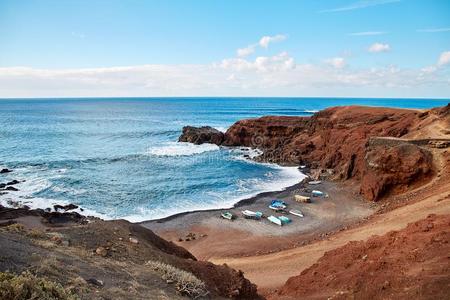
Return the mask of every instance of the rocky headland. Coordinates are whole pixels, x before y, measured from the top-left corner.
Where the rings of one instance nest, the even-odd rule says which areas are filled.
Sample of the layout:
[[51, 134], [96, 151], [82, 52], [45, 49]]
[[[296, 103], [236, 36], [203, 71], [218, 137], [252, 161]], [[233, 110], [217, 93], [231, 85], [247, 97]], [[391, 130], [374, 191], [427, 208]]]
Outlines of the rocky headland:
[[[241, 146], [256, 148], [263, 151], [263, 155], [257, 156], [256, 161], [277, 163], [283, 165], [307, 165], [312, 171], [312, 177], [343, 181], [351, 180], [360, 185], [360, 192], [368, 200], [378, 200], [384, 196], [427, 183], [436, 174], [431, 152], [435, 149], [443, 149], [450, 146], [450, 106], [423, 111], [388, 108], [353, 106], [328, 108], [309, 117], [270, 116], [238, 121], [227, 130], [221, 138], [214, 138], [216, 132], [203, 128], [185, 127], [179, 141], [187, 141], [195, 139], [197, 143], [203, 142], [232, 147]], [[202, 135], [201, 139], [195, 138]]]
[[[19, 204], [8, 208], [0, 206], [0, 299], [27, 299], [27, 295], [51, 299], [177, 299], [185, 297], [252, 299], [261, 299], [261, 293], [271, 299], [316, 299], [339, 298], [382, 299], [391, 298], [448, 299], [450, 279], [448, 260], [450, 201], [450, 105], [444, 107], [427, 110], [415, 110], [353, 106], [328, 108], [309, 117], [270, 116], [238, 121], [224, 133], [210, 127], [185, 127], [178, 141], [197, 144], [210, 143], [228, 147], [249, 147], [261, 150], [262, 154], [254, 159], [261, 162], [269, 162], [292, 166], [304, 166], [312, 178], [324, 180], [320, 188], [330, 194], [329, 199], [302, 206], [306, 216], [299, 225], [323, 230], [309, 232], [305, 238], [292, 226], [278, 236], [273, 234], [276, 229], [270, 224], [252, 223], [248, 232], [241, 230], [248, 220], [225, 223], [217, 217], [217, 212], [200, 212], [174, 217], [169, 220], [135, 224], [122, 220], [107, 221], [83, 216], [73, 211], [77, 205], [57, 206], [43, 210], [34, 210]], [[292, 195], [307, 188], [299, 185], [278, 193], [268, 193], [249, 201], [244, 205], [265, 205], [272, 197], [290, 200], [293, 205], [301, 205], [292, 200]], [[0, 197], [14, 192], [20, 180], [2, 182], [0, 177]], [[172, 220], [180, 220], [171, 232], [164, 233]], [[273, 244], [288, 245], [290, 249], [274, 249]], [[0, 174], [10, 173], [15, 171], [3, 167]], [[191, 231], [182, 239], [178, 238], [183, 230]], [[378, 213], [372, 215], [372, 204]], [[253, 246], [258, 252], [247, 251]], [[159, 232], [172, 241], [161, 238]]]

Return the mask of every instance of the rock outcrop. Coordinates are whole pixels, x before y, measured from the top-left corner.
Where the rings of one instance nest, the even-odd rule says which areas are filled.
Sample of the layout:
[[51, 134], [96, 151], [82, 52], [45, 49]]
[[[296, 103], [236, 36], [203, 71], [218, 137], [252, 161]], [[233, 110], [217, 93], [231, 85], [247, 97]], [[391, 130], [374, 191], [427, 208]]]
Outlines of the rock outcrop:
[[392, 192], [399, 193], [404, 192], [409, 188], [413, 187], [427, 181], [433, 173], [433, 165], [431, 153], [427, 150], [423, 149], [416, 145], [407, 143], [401, 143], [393, 147], [387, 146], [378, 146], [373, 148], [369, 148], [365, 158], [365, 167], [362, 176], [360, 193], [368, 200], [377, 200], [388, 192]]
[[[353, 106], [328, 108], [308, 117], [269, 116], [238, 121], [227, 130], [220, 145], [229, 146], [242, 146], [256, 148], [262, 150], [263, 154], [254, 159], [258, 161], [277, 163], [283, 165], [308, 165], [316, 177], [325, 176], [333, 180], [354, 180], [362, 183], [361, 192], [368, 200], [375, 200], [395, 190], [400, 191], [425, 181], [432, 173], [432, 162], [430, 156], [422, 147], [431, 143], [437, 148], [446, 148], [450, 139], [450, 104], [448, 106], [425, 111], [389, 108]], [[180, 140], [189, 141], [187, 137], [193, 136], [195, 143], [209, 142], [218, 143], [220, 138], [213, 139], [208, 135], [198, 139], [200, 129], [194, 130], [186, 126]], [[393, 138], [394, 142], [386, 143], [384, 148], [369, 153], [373, 148], [369, 147], [369, 140], [373, 137]], [[394, 139], [407, 139], [422, 138], [423, 145], [395, 147], [398, 143]], [[374, 168], [370, 161], [383, 163], [381, 168]], [[428, 141], [431, 138], [444, 137], [442, 140]], [[413, 170], [412, 164], [418, 164], [418, 170]], [[394, 163], [393, 155], [398, 158]]]
[[200, 127], [184, 126], [183, 129], [182, 134], [179, 138], [178, 142], [188, 142], [199, 145], [197, 144], [209, 143], [219, 145], [223, 143], [224, 137], [224, 133], [214, 128], [207, 126]]
[[448, 287], [450, 280], [449, 274], [450, 262], [448, 255], [450, 251], [450, 232], [449, 227], [450, 215], [430, 215], [426, 219], [410, 224], [405, 228], [399, 231], [393, 231], [381, 236], [374, 236], [365, 241], [354, 241], [328, 252], [313, 265], [296, 276], [289, 278], [283, 287], [267, 299], [273, 300], [314, 299], [448, 299], [450, 295]]
[[[86, 218], [74, 212], [50, 212], [20, 208], [16, 209], [5, 208], [0, 205], [0, 247], [3, 256], [0, 262], [0, 272], [8, 271], [19, 274], [30, 269], [37, 270], [42, 275], [66, 287], [73, 287], [74, 279], [80, 287], [74, 291], [83, 299], [149, 299], [160, 294], [163, 299], [183, 299], [180, 295], [176, 295], [177, 287], [174, 282], [157, 274], [146, 264], [150, 261], [156, 261], [191, 274], [204, 283], [211, 299], [231, 298], [236, 299], [260, 299], [255, 285], [245, 278], [243, 273], [224, 265], [217, 265], [204, 261], [199, 261], [187, 250], [161, 238], [152, 231], [138, 224], [134, 224], [124, 220], [105, 221], [93, 218], [88, 223]], [[47, 257], [52, 259], [47, 262]], [[42, 257], [36, 261], [36, 257]]]

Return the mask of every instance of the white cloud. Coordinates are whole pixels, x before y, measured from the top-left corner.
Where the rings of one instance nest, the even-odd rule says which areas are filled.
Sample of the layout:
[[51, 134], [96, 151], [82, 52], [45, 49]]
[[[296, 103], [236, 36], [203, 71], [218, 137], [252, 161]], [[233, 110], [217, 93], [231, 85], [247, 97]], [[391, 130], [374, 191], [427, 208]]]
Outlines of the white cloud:
[[295, 62], [293, 58], [289, 56], [288, 52], [282, 52], [278, 54], [270, 57], [265, 56], [261, 56], [257, 57], [254, 61], [250, 61], [242, 58], [236, 58], [224, 59], [219, 65], [221, 68], [230, 70], [241, 71], [246, 71], [253, 70], [262, 72], [273, 71], [275, 72], [287, 70], [295, 68]]
[[345, 59], [341, 57], [333, 57], [335, 58], [326, 59], [325, 62], [326, 63], [332, 66], [337, 69], [341, 69], [341, 68], [345, 67], [346, 63]]
[[448, 51], [441, 53], [441, 54], [438, 61], [438, 66], [442, 66], [446, 65], [450, 63], [450, 51]]
[[270, 43], [279, 42], [285, 40], [287, 37], [285, 35], [277, 34], [279, 35], [271, 36], [264, 36], [260, 39], [259, 44], [260, 46], [267, 49]]
[[391, 50], [391, 48], [389, 44], [377, 43], [375, 43], [369, 47], [368, 51], [374, 53], [382, 52], [386, 52]]
[[41, 69], [22, 67], [0, 68], [0, 97], [89, 97], [168, 96], [323, 96], [365, 97], [370, 96], [429, 97], [446, 97], [450, 94], [449, 75], [446, 68], [438, 68], [434, 71], [417, 69], [403, 69], [390, 66], [379, 68], [362, 69], [349, 67], [341, 68], [334, 68], [321, 64], [298, 64], [286, 51], [273, 56], [261, 56], [251, 60], [239, 58], [230, 58], [214, 64], [190, 65], [147, 65], [120, 67], [77, 69]]
[[250, 45], [244, 48], [241, 48], [237, 50], [237, 55], [240, 57], [244, 57], [249, 55], [255, 52], [256, 45]]
[[450, 28], [431, 28], [427, 29], [418, 29], [417, 32], [429, 33], [442, 32], [446, 32], [450, 31]]
[[320, 13], [335, 12], [339, 12], [348, 11], [366, 8], [369, 7], [381, 5], [399, 2], [402, 0], [363, 0], [361, 1], [355, 2], [349, 5], [332, 9], [330, 9], [319, 11]]
[[348, 34], [351, 36], [369, 36], [382, 35], [386, 34], [386, 32], [376, 31], [368, 31], [364, 32], [358, 32]]

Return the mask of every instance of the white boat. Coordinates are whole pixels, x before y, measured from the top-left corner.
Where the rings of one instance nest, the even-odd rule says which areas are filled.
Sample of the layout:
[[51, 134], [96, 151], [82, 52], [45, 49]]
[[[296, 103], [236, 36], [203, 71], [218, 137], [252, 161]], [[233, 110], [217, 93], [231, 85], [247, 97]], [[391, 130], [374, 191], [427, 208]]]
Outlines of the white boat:
[[298, 216], [303, 218], [304, 217], [303, 213], [299, 210], [290, 210], [289, 212], [290, 214]]
[[242, 211], [242, 213], [246, 218], [259, 219], [261, 218], [263, 214], [260, 212], [254, 212], [249, 210], [246, 210]]
[[311, 185], [317, 185], [321, 183], [321, 181], [319, 180], [315, 180], [317, 181], [309, 181], [308, 184]]
[[278, 218], [274, 216], [270, 215], [272, 216], [269, 216], [267, 219], [271, 222], [277, 225], [281, 226], [283, 225], [282, 221]]
[[311, 201], [310, 197], [299, 195], [294, 195], [294, 197], [295, 201], [303, 203], [310, 203]]
[[270, 205], [269, 208], [273, 210], [278, 212], [280, 211], [284, 211], [285, 208], [280, 206], [274, 206]]

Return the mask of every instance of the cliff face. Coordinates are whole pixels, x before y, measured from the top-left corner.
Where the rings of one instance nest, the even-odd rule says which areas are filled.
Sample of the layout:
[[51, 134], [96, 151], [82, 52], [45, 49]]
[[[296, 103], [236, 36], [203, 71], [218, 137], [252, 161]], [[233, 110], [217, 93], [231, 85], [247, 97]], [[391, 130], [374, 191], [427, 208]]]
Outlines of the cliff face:
[[[264, 153], [256, 160], [284, 165], [309, 165], [316, 176], [326, 175], [333, 180], [353, 180], [362, 182], [361, 192], [368, 200], [376, 200], [395, 189], [399, 191], [412, 185], [429, 180], [433, 173], [433, 164], [430, 153], [421, 145], [414, 145], [397, 147], [402, 138], [406, 144], [410, 138], [450, 138], [449, 122], [450, 118], [450, 105], [445, 107], [424, 111], [401, 109], [354, 106], [328, 108], [315, 114], [311, 117], [296, 117], [270, 116], [238, 121], [227, 130], [222, 145], [229, 146], [244, 146], [261, 149]], [[368, 145], [371, 137], [382, 137], [386, 139], [373, 146]], [[444, 145], [448, 146], [448, 142], [443, 141]]]
[[[386, 194], [393, 192], [400, 192], [412, 186], [427, 182], [433, 174], [433, 161], [430, 152], [420, 145], [409, 143], [408, 137], [448, 137], [448, 127], [445, 126], [450, 118], [449, 106], [426, 111], [355, 106], [335, 107], [321, 111], [310, 117], [268, 117], [239, 121], [229, 128], [225, 135], [224, 146], [247, 146], [261, 149], [265, 152], [257, 160], [288, 165], [308, 164], [314, 171], [317, 178], [324, 174], [335, 180], [344, 180], [353, 179], [361, 182], [361, 194], [369, 200], [376, 200]], [[371, 145], [368, 140], [373, 137], [384, 137]], [[448, 147], [448, 142], [438, 142]], [[426, 139], [422, 144], [428, 145]]]

